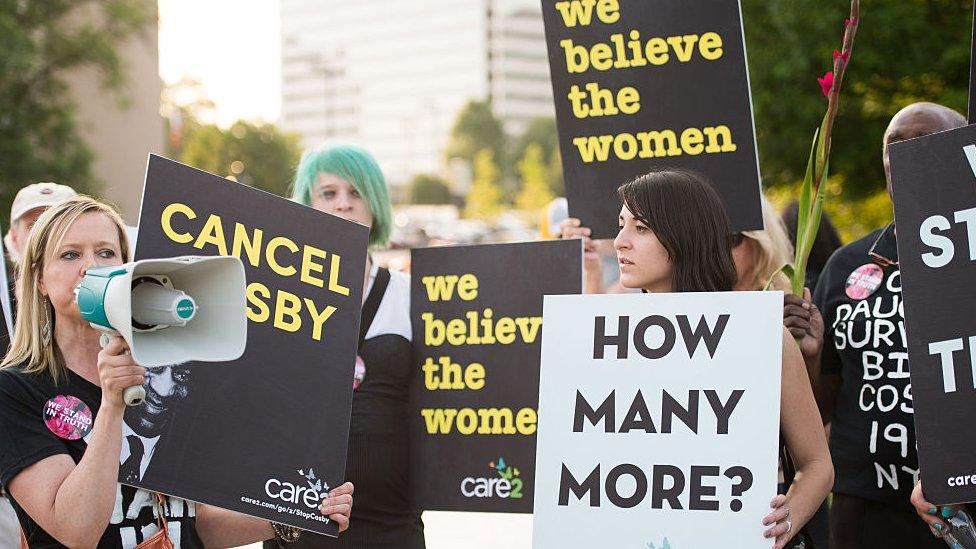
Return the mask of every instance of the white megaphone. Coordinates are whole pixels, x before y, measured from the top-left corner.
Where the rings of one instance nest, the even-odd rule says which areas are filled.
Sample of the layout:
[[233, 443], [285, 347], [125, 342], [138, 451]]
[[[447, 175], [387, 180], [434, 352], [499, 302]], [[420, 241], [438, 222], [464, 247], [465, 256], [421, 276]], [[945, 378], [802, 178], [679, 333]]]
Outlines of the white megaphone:
[[[135, 362], [144, 367], [169, 365], [192, 361], [226, 361], [238, 359], [246, 349], [247, 325], [245, 302], [245, 271], [240, 258], [228, 256], [207, 257], [185, 256], [172, 258], [135, 261], [118, 266], [90, 268], [76, 290], [76, 298], [82, 317], [102, 332], [102, 346], [107, 345], [112, 336], [121, 336], [126, 342]], [[146, 395], [142, 385], [126, 388], [123, 398], [128, 406], [141, 405]]]

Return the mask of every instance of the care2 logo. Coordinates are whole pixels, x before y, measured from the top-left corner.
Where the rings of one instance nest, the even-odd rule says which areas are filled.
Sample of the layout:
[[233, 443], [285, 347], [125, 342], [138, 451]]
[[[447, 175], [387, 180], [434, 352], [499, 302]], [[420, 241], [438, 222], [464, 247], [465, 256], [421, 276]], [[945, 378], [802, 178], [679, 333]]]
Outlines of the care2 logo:
[[301, 469], [297, 471], [304, 479], [306, 486], [301, 485], [300, 482], [295, 484], [274, 478], [270, 478], [265, 484], [265, 492], [268, 497], [296, 504], [301, 503], [310, 508], [316, 508], [328, 494], [330, 488], [326, 482], [316, 476], [311, 466], [307, 472]]
[[496, 497], [504, 499], [518, 499], [523, 497], [522, 493], [523, 483], [518, 469], [507, 464], [503, 456], [496, 461], [490, 461], [489, 468], [497, 475], [488, 477], [467, 477], [462, 480], [460, 487], [462, 495], [467, 498], [487, 498]]

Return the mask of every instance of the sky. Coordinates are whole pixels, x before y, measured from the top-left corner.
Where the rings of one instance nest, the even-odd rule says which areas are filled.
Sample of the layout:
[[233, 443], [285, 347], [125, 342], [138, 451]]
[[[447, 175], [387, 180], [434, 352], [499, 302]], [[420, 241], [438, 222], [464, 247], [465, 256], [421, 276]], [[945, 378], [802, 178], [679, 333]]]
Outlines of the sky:
[[165, 83], [175, 83], [186, 75], [201, 81], [206, 94], [217, 105], [216, 122], [225, 128], [238, 119], [276, 121], [280, 114], [280, 29], [279, 0], [159, 0], [159, 51], [160, 75]]

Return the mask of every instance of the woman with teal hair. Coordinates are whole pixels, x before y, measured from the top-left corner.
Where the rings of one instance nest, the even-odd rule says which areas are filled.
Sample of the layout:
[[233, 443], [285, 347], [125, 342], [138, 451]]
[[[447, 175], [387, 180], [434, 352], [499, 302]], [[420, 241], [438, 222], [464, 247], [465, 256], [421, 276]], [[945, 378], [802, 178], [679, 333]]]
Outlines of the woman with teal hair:
[[[337, 539], [306, 534], [289, 547], [352, 547], [368, 549], [391, 548], [423, 549], [425, 543], [421, 513], [411, 498], [408, 429], [406, 409], [408, 384], [412, 362], [412, 337], [409, 313], [410, 282], [408, 275], [378, 267], [368, 254], [364, 282], [364, 299], [359, 348], [353, 385], [354, 391], [347, 461], [347, 477], [356, 487], [356, 503], [352, 518], [355, 526]], [[370, 227], [370, 247], [386, 246], [391, 232], [392, 210], [385, 178], [372, 155], [362, 148], [347, 144], [329, 144], [304, 152], [296, 172], [291, 199], [314, 208]]]

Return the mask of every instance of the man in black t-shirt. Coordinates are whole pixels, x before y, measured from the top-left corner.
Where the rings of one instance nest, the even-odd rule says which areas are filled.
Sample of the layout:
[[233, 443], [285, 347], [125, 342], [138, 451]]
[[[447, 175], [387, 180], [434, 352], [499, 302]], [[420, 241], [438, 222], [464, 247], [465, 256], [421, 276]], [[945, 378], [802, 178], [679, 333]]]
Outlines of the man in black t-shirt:
[[[825, 422], [831, 423], [830, 446], [835, 472], [834, 496], [831, 509], [831, 548], [944, 548], [944, 543], [931, 535], [908, 501], [918, 474], [911, 389], [894, 225], [888, 225], [836, 251], [826, 265], [813, 294], [813, 304], [788, 295], [785, 309], [786, 323], [795, 336], [802, 335], [801, 346]], [[883, 158], [890, 196], [888, 144], [960, 127], [967, 123], [962, 116], [948, 108], [930, 103], [915, 103], [895, 114], [885, 133]]]

